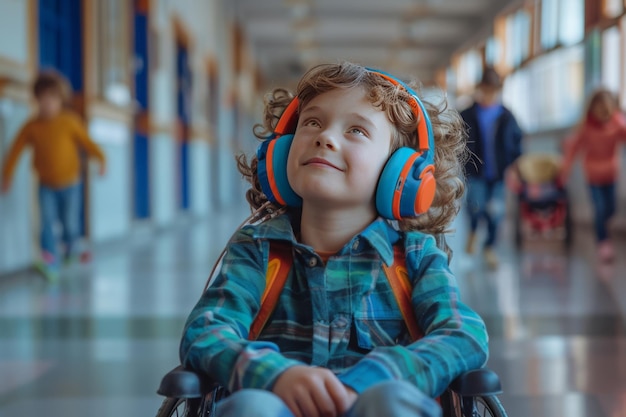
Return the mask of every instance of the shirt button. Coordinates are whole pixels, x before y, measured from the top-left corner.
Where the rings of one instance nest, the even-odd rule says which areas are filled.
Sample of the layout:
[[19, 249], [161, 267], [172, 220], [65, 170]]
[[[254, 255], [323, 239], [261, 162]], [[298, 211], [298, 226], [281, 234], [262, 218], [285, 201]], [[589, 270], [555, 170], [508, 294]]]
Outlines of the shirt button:
[[358, 239], [357, 240], [356, 239], [352, 245], [352, 249], [354, 250], [357, 250], [359, 246], [359, 242], [360, 243]]
[[317, 259], [314, 257], [312, 257], [310, 258], [308, 263], [309, 267], [315, 267], [317, 264]]

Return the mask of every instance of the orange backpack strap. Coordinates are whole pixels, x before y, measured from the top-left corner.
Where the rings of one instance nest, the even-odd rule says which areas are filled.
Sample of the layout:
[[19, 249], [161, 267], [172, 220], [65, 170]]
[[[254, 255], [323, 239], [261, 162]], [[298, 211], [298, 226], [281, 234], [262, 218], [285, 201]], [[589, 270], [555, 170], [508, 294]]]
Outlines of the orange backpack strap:
[[[293, 254], [290, 245], [270, 242], [270, 247], [268, 265], [266, 273], [266, 286], [261, 298], [260, 310], [251, 324], [248, 340], [253, 340], [257, 338], [267, 322], [277, 303], [293, 263]], [[383, 268], [412, 339], [413, 340], [420, 339], [423, 335], [417, 323], [412, 305], [412, 287], [406, 266], [406, 261], [403, 246], [397, 243], [394, 247], [394, 263], [389, 267], [383, 264]]]
[[261, 298], [261, 302], [259, 311], [251, 325], [248, 340], [256, 340], [269, 318], [277, 303], [293, 263], [292, 245], [270, 241], [270, 247], [268, 263], [266, 274], [266, 286]]
[[418, 325], [413, 309], [412, 302], [412, 285], [406, 267], [406, 260], [403, 245], [397, 243], [394, 247], [394, 261], [392, 265], [388, 267], [383, 263], [383, 268], [386, 276], [389, 282], [410, 334], [413, 341], [420, 339], [423, 335], [421, 330]]

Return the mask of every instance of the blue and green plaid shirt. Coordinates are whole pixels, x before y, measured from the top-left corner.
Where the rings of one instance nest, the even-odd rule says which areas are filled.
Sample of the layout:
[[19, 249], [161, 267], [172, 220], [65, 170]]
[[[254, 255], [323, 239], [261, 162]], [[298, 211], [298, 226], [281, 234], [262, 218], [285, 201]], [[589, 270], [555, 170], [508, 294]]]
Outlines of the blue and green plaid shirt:
[[[433, 237], [419, 232], [399, 233], [383, 219], [376, 220], [324, 263], [312, 248], [297, 242], [288, 217], [283, 215], [258, 225], [244, 227], [235, 234], [229, 243], [219, 272], [210, 288], [204, 293], [187, 320], [180, 350], [182, 363], [187, 367], [210, 375], [232, 392], [244, 388], [271, 389], [276, 378], [290, 366], [311, 365], [331, 369], [344, 384], [360, 392], [381, 381], [398, 378], [411, 382], [428, 395], [436, 397], [462, 372], [480, 367], [486, 362], [488, 347], [485, 325], [479, 316], [461, 301], [455, 279], [448, 267], [447, 255], [437, 248]], [[294, 262], [276, 308], [256, 341], [247, 341], [250, 326], [260, 307], [260, 300], [265, 288], [270, 241], [286, 241], [294, 247]], [[421, 340], [411, 342], [400, 310], [381, 265], [393, 263], [393, 246], [402, 238], [406, 254], [406, 264], [413, 286], [412, 300], [417, 321], [425, 335]]]

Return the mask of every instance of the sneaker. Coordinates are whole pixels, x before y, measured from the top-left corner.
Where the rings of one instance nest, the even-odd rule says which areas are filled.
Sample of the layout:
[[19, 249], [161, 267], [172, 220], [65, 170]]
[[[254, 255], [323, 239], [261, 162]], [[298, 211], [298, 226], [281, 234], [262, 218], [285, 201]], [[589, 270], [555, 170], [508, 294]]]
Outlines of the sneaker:
[[76, 255], [72, 255], [64, 257], [63, 263], [65, 267], [68, 267], [74, 264], [76, 264], [80, 262], [80, 256]]
[[476, 249], [476, 242], [477, 238], [475, 232], [471, 232], [468, 237], [465, 249], [466, 254], [471, 254], [475, 253]]
[[484, 249], [484, 258], [488, 268], [494, 270], [492, 269], [497, 269], [499, 262], [498, 258], [493, 248], [489, 247], [488, 247]]
[[58, 282], [59, 276], [59, 269], [56, 265], [48, 263], [44, 261], [39, 261], [35, 263], [35, 268], [40, 274], [44, 276], [45, 279], [51, 283], [55, 283]]
[[613, 260], [615, 255], [613, 245], [611, 241], [607, 239], [599, 243], [598, 248], [598, 256], [600, 260], [605, 262], [609, 262]]

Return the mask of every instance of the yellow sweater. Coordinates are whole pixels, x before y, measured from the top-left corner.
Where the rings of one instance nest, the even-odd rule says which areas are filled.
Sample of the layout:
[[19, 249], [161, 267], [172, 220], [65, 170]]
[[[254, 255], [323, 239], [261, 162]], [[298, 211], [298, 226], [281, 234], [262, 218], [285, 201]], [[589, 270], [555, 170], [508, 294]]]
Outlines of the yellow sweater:
[[30, 146], [33, 152], [33, 165], [38, 175], [41, 184], [53, 188], [62, 188], [70, 185], [78, 181], [80, 176], [80, 150], [85, 151], [89, 157], [96, 157], [101, 164], [105, 164], [105, 157], [101, 149], [90, 139], [82, 122], [75, 114], [64, 109], [60, 114], [50, 119], [32, 118], [21, 129], [7, 155], [3, 168], [2, 177], [10, 180], [21, 153], [25, 147]]

